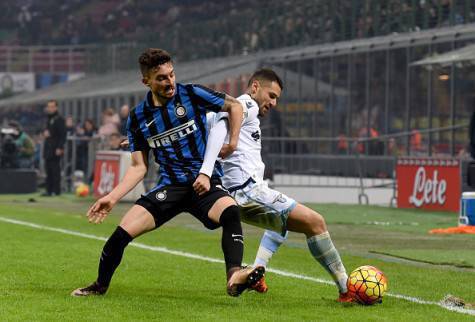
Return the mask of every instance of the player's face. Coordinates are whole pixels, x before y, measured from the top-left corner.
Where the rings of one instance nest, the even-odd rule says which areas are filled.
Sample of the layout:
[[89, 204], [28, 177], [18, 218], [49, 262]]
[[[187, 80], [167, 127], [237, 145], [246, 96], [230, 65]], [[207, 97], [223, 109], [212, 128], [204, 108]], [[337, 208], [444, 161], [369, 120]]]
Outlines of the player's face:
[[175, 94], [176, 87], [175, 78], [174, 68], [171, 62], [161, 65], [149, 71], [148, 76], [143, 78], [143, 82], [146, 86], [150, 87], [151, 91], [156, 95], [161, 98], [167, 99], [171, 99]]
[[258, 83], [253, 85], [255, 92], [253, 99], [258, 103], [259, 107], [259, 116], [263, 117], [263, 116], [267, 115], [269, 111], [277, 106], [278, 100], [281, 95], [281, 89], [278, 83], [274, 81], [270, 82], [255, 82]]

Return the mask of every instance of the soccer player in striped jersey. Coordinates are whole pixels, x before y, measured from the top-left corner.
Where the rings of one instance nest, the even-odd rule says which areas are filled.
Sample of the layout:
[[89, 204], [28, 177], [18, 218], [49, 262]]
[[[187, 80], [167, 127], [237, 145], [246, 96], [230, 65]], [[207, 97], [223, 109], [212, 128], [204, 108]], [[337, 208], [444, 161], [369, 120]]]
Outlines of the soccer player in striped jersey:
[[[288, 231], [303, 233], [306, 237], [309, 250], [311, 254], [333, 278], [339, 291], [338, 302], [351, 302], [352, 298], [347, 294], [347, 274], [338, 252], [334, 246], [328, 232], [324, 218], [317, 212], [299, 203], [284, 194], [270, 188], [263, 178], [265, 166], [261, 157], [261, 134], [259, 117], [265, 117], [271, 109], [275, 108], [283, 87], [283, 83], [276, 73], [269, 69], [262, 69], [255, 72], [249, 82], [247, 92], [238, 98], [244, 109], [244, 116], [237, 149], [229, 156], [220, 160], [224, 171], [223, 184], [235, 199], [241, 209], [241, 217], [244, 222], [267, 229], [262, 238], [254, 266], [267, 266], [269, 260], [286, 238]], [[202, 171], [209, 172], [216, 157], [220, 152], [219, 148], [228, 140], [227, 127], [229, 121], [227, 113], [218, 113], [209, 117], [210, 135]], [[267, 292], [267, 286], [263, 279], [253, 287], [260, 292]], [[227, 150], [227, 144], [223, 145]]]
[[180, 213], [188, 212], [202, 222], [207, 229], [222, 227], [222, 237], [221, 244], [225, 260], [227, 279], [227, 293], [232, 296], [238, 296], [245, 290], [255, 286], [262, 278], [265, 271], [263, 267], [241, 268], [244, 246], [239, 210], [234, 200], [221, 185], [222, 168], [214, 167], [208, 175], [200, 174], [207, 142], [206, 111], [227, 112], [229, 116], [230, 134], [230, 143], [224, 154], [228, 155], [236, 149], [242, 118], [243, 108], [237, 100], [229, 96], [198, 85], [176, 83], [174, 67], [170, 55], [164, 50], [151, 48], [144, 52], [139, 59], [143, 84], [150, 89], [146, 95], [145, 99], [130, 112], [127, 124], [128, 141], [132, 159], [132, 164], [119, 184], [110, 193], [96, 201], [88, 212], [89, 222], [101, 223], [117, 202], [139, 183], [144, 177], [147, 171], [148, 155], [150, 151], [160, 167], [160, 176], [157, 185], [136, 201], [135, 205], [125, 214], [119, 225], [105, 244], [100, 259], [97, 280], [88, 286], [74, 290], [71, 295], [76, 296], [103, 295], [107, 290], [113, 274], [120, 263], [125, 248], [134, 238], [159, 227]]

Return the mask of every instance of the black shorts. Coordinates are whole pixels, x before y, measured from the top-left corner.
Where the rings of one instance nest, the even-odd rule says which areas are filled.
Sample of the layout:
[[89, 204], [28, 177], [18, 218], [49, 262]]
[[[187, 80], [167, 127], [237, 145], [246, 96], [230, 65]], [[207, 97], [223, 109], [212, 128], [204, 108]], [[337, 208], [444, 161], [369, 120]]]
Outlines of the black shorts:
[[152, 191], [138, 199], [135, 203], [147, 209], [154, 217], [156, 229], [182, 212], [187, 212], [191, 214], [196, 218], [201, 221], [206, 228], [213, 229], [220, 227], [220, 224], [214, 222], [208, 218], [208, 212], [217, 200], [223, 197], [228, 196], [232, 198], [227, 191], [222, 187], [219, 179], [212, 178], [210, 184], [210, 190], [206, 193], [200, 196], [195, 192], [191, 184], [181, 185], [169, 185], [157, 190]]

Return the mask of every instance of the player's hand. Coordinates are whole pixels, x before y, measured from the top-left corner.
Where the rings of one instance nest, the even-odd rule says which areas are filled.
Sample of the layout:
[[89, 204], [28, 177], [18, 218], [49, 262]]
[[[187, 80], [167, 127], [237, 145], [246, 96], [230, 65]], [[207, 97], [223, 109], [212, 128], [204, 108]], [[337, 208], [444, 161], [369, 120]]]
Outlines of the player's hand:
[[88, 219], [90, 223], [96, 223], [94, 224], [102, 223], [109, 213], [115, 204], [115, 202], [107, 195], [106, 195], [95, 202], [88, 211], [87, 214]]
[[120, 142], [120, 147], [124, 149], [128, 149], [129, 147], [129, 143], [128, 139], [125, 139]]
[[232, 145], [228, 144], [223, 144], [223, 145], [220, 151], [219, 156], [220, 157], [223, 159], [227, 158], [229, 156], [236, 150], [237, 146]]
[[200, 173], [193, 184], [193, 188], [198, 195], [201, 195], [209, 191], [210, 189], [210, 179], [207, 175]]

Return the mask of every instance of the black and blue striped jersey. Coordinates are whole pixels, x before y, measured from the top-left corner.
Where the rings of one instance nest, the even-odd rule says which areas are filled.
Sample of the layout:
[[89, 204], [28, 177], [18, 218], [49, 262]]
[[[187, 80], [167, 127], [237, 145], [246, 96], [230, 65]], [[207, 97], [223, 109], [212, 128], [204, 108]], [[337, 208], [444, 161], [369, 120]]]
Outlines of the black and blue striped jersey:
[[[166, 106], [157, 107], [153, 105], [152, 93], [148, 92], [144, 100], [130, 112], [127, 124], [127, 133], [131, 152], [152, 150], [156, 161], [159, 165], [159, 181], [153, 190], [161, 189], [164, 185], [193, 183], [198, 175], [203, 162], [207, 142], [208, 132], [206, 125], [206, 111], [220, 112], [224, 104], [225, 94], [217, 92], [203, 86], [194, 84], [183, 84], [177, 83], [175, 97], [167, 102]], [[217, 162], [212, 176], [223, 176], [221, 168]]]

